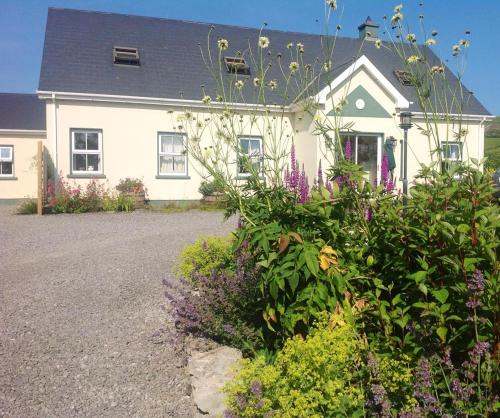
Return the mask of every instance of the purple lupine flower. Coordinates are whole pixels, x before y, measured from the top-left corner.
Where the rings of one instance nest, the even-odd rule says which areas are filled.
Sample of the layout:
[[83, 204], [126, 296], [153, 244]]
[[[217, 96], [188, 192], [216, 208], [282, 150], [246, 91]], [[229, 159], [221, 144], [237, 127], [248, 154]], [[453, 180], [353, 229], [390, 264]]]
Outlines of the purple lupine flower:
[[488, 342], [477, 342], [473, 349], [469, 352], [469, 355], [471, 363], [476, 365], [479, 364], [480, 359], [488, 353], [490, 348], [490, 343]]
[[309, 190], [308, 179], [305, 173], [305, 170], [303, 165], [302, 171], [300, 175], [299, 190], [298, 189], [299, 199], [299, 203], [306, 203], [309, 197]]
[[260, 400], [255, 404], [255, 408], [258, 409], [262, 408], [264, 404], [264, 400], [262, 399]]
[[322, 167], [321, 160], [320, 158], [319, 163], [317, 177], [318, 186], [320, 186], [324, 185], [323, 178]]
[[372, 214], [372, 209], [370, 208], [366, 208], [365, 211], [365, 218], [367, 222], [370, 222], [372, 220], [373, 212]]
[[224, 413], [224, 418], [237, 418], [237, 416], [230, 410], [225, 410]]
[[284, 181], [285, 187], [289, 187], [290, 181], [290, 173], [289, 168], [287, 165], [284, 176]]
[[386, 182], [385, 189], [388, 193], [392, 193], [394, 191], [395, 187], [395, 185], [391, 178]]
[[350, 138], [349, 138], [346, 143], [345, 148], [345, 159], [347, 160], [351, 160], [352, 152], [352, 146]]
[[291, 151], [291, 170], [289, 176], [289, 188], [296, 193], [300, 178], [300, 176], [299, 165], [296, 156], [295, 146], [293, 142], [292, 144]]
[[381, 166], [381, 180], [384, 185], [385, 187], [389, 179], [388, 159], [388, 157], [386, 153], [384, 153], [383, 156]]

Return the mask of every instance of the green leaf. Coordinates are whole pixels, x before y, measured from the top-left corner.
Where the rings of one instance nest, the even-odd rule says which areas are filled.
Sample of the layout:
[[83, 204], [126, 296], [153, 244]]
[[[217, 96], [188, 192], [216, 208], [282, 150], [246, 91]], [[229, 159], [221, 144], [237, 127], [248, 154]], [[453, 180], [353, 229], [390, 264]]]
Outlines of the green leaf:
[[436, 299], [442, 304], [443, 304], [447, 301], [449, 294], [448, 290], [444, 288], [443, 288], [439, 290], [432, 290], [431, 292]]
[[469, 225], [465, 224], [461, 224], [455, 229], [460, 233], [467, 233], [469, 230]]
[[424, 283], [420, 283], [418, 286], [419, 290], [426, 296], [427, 296], [427, 287]]
[[296, 290], [299, 282], [299, 275], [296, 271], [289, 276], [289, 284], [291, 288], [293, 293], [295, 293]]
[[443, 343], [446, 342], [447, 328], [442, 326], [440, 327], [438, 327], [436, 331], [437, 335], [439, 336]]

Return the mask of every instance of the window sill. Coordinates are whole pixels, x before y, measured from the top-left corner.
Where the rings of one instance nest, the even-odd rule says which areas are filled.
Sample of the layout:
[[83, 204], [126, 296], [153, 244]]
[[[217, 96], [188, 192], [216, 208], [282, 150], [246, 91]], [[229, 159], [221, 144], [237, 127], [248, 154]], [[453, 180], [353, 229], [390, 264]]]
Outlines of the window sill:
[[18, 180], [18, 178], [13, 176], [9, 177], [11, 176], [0, 176], [0, 181], [6, 180], [4, 181], [13, 180]]
[[[245, 176], [240, 175], [236, 177], [236, 180], [247, 180], [251, 178], [253, 176], [249, 175]], [[264, 176], [259, 176], [259, 178], [261, 181], [265, 180]]]
[[157, 179], [178, 179], [187, 180], [191, 179], [191, 177], [187, 175], [181, 175], [177, 176], [173, 175], [158, 175], [154, 177]]
[[94, 178], [99, 179], [105, 179], [106, 177], [105, 175], [101, 174], [70, 174], [66, 176], [68, 177], [66, 178], [75, 179], [90, 179]]

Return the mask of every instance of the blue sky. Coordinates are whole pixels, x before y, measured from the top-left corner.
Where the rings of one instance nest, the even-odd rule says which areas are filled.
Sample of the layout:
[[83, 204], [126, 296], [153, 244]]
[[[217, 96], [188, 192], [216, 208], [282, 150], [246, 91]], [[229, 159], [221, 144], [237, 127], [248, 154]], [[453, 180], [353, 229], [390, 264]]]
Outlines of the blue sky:
[[[47, 11], [47, 7], [61, 7], [122, 13], [258, 27], [264, 22], [269, 23], [269, 28], [314, 33], [324, 33], [324, 0], [318, 0], [159, 0], [0, 0], [0, 50], [3, 56], [0, 62], [0, 92], [33, 92], [37, 89]], [[417, 16], [421, 13], [419, 3], [424, 3], [423, 9], [427, 30], [437, 29], [440, 35], [437, 52], [444, 58], [451, 58], [451, 45], [462, 39], [466, 30], [471, 31], [471, 45], [464, 82], [493, 114], [500, 115], [500, 9], [500, 0], [429, 0], [421, 2], [412, 0], [402, 2], [410, 25], [417, 34]], [[342, 24], [344, 36], [357, 36], [357, 26], [369, 15], [380, 24], [384, 15], [391, 16], [394, 5], [401, 2], [389, 0], [338, 0], [340, 7], [335, 16]]]

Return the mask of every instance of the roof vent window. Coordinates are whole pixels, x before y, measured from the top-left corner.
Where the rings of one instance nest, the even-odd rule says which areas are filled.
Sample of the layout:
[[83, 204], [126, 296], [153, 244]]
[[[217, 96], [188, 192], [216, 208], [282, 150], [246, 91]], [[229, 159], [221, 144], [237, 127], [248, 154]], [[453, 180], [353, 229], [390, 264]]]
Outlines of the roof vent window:
[[139, 52], [137, 48], [123, 47], [113, 47], [113, 60], [114, 64], [133, 66], [140, 66]]
[[240, 74], [249, 75], [250, 73], [250, 68], [247, 64], [244, 58], [238, 57], [224, 57], [224, 62], [226, 66], [228, 72], [236, 74]]
[[397, 78], [402, 85], [407, 86], [413, 86], [415, 85], [415, 81], [413, 76], [412, 75], [409, 71], [401, 70], [395, 70], [394, 73]]

